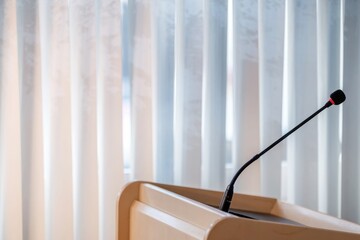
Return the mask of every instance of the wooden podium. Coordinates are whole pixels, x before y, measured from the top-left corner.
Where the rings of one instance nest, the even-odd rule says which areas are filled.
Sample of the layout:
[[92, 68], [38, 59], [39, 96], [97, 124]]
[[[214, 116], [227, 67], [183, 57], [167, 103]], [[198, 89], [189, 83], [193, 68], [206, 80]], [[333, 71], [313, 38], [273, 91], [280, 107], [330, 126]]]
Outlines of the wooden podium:
[[241, 194], [234, 194], [231, 209], [247, 217], [239, 217], [229, 213], [222, 212], [216, 208], [222, 196], [221, 192], [144, 182], [134, 182], [127, 185], [120, 194], [118, 202], [117, 215], [117, 240], [188, 240], [192, 239], [223, 240], [286, 240], [290, 239], [297, 240], [360, 240], [360, 225], [345, 221], [297, 206], [281, 202], [275, 199]]

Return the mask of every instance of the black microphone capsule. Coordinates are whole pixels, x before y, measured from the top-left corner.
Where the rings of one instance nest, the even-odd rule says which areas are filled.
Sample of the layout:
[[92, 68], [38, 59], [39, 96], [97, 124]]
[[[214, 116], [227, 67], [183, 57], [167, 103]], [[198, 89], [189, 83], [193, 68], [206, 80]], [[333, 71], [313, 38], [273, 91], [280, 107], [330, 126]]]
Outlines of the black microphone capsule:
[[341, 104], [342, 103], [346, 100], [346, 97], [343, 91], [339, 89], [335, 91], [330, 95], [330, 99], [333, 101], [330, 103], [337, 105]]

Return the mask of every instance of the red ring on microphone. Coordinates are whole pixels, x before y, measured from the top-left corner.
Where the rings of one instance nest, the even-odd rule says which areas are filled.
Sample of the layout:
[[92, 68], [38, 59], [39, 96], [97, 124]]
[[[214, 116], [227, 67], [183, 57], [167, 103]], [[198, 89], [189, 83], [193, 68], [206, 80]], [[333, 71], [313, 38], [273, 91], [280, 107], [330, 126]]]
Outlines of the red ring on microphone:
[[329, 100], [333, 106], [335, 103], [331, 98], [330, 98]]

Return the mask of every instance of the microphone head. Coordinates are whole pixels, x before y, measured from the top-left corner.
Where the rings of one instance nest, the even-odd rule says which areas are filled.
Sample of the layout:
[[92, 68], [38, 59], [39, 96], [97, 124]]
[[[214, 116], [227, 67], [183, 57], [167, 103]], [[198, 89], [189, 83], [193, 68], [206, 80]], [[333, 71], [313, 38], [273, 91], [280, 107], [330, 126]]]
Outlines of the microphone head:
[[342, 103], [346, 100], [346, 97], [343, 91], [339, 89], [335, 91], [330, 95], [330, 102], [333, 104], [338, 105]]

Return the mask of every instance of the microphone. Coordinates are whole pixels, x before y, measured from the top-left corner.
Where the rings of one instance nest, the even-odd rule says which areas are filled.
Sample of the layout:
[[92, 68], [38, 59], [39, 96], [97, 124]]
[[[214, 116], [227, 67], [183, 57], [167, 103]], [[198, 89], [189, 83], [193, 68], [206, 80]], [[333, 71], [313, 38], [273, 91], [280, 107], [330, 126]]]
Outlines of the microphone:
[[223, 195], [219, 208], [221, 210], [227, 212], [229, 211], [233, 195], [234, 185], [237, 179], [242, 172], [251, 164], [258, 159], [264, 154], [275, 146], [291, 134], [302, 126], [321, 112], [325, 109], [333, 105], [338, 105], [342, 103], [347, 99], [343, 91], [339, 89], [333, 92], [330, 96], [330, 98], [326, 104], [310, 116], [303, 121], [281, 137], [261, 152], [257, 154], [252, 158], [245, 163], [236, 173], [227, 188]]

